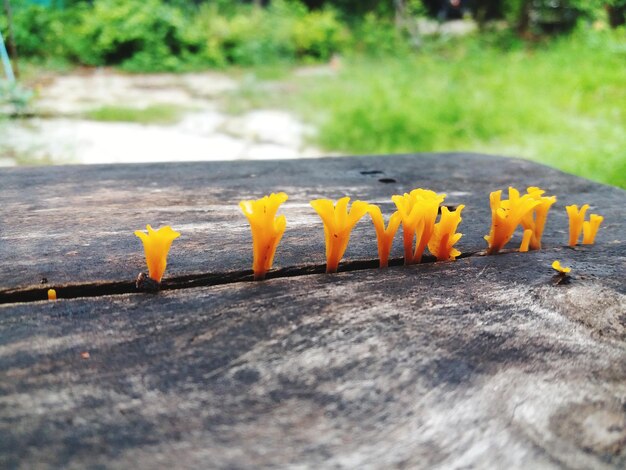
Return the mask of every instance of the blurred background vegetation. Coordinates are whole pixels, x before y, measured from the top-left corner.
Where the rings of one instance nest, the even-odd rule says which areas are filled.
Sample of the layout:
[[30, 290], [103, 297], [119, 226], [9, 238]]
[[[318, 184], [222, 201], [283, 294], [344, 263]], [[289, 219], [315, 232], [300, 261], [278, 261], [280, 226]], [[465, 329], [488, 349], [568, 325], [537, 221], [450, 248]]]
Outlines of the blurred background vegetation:
[[[328, 150], [349, 153], [380, 153], [459, 150], [489, 152], [531, 158], [589, 178], [626, 187], [626, 0], [193, 0], [3, 0], [12, 7], [12, 35], [8, 28], [8, 15], [0, 15], [0, 30], [6, 39], [12, 36], [21, 60], [45, 69], [66, 69], [78, 66], [112, 66], [126, 72], [183, 72], [210, 69], [255, 71], [255, 76], [292, 82], [289, 95], [250, 85], [230, 100], [231, 108], [273, 105], [294, 110], [317, 127], [316, 143]], [[427, 25], [461, 17], [475, 25], [475, 32], [458, 36]], [[297, 66], [326, 63], [336, 68], [337, 74], [302, 77], [288, 72]], [[0, 100], [20, 100], [19, 94], [5, 86], [0, 88]]]

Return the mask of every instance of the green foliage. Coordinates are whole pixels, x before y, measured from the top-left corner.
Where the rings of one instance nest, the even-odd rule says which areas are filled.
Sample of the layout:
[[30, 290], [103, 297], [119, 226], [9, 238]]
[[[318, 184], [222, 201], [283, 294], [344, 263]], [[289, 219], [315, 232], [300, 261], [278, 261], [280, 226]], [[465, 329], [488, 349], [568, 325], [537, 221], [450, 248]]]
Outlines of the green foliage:
[[334, 10], [328, 9], [310, 12], [300, 2], [276, 0], [265, 10], [251, 7], [238, 9], [231, 15], [224, 14], [214, 4], [201, 7], [192, 29], [207, 32], [204, 54], [207, 61], [218, 66], [229, 64], [246, 65], [260, 65], [280, 61], [292, 61], [298, 59], [306, 61], [328, 60], [334, 53], [344, 51], [350, 43], [350, 35], [346, 27], [339, 21]]
[[[310, 11], [301, 3], [295, 0], [274, 0], [267, 9], [223, 1], [205, 2], [198, 7], [159, 0], [94, 0], [93, 4], [83, 2], [65, 10], [43, 7], [21, 0], [15, 9], [14, 24], [16, 41], [21, 57], [59, 57], [88, 66], [115, 65], [130, 71], [176, 71], [210, 66], [220, 67], [232, 64], [247, 66], [288, 61], [326, 61], [335, 53], [348, 51], [352, 43], [351, 33], [331, 7]], [[0, 29], [6, 33], [6, 19], [0, 16]]]
[[[62, 56], [66, 55], [65, 40], [69, 25], [76, 21], [78, 15], [76, 10], [61, 11], [48, 8], [21, 0], [10, 2], [13, 6], [13, 29], [15, 40], [21, 56], [41, 58], [52, 56]], [[7, 18], [3, 13], [0, 17], [0, 30], [6, 39], [8, 37], [8, 27]]]
[[187, 33], [185, 18], [179, 10], [158, 0], [95, 0], [93, 8], [84, 10], [80, 22], [73, 34], [74, 40], [71, 44], [71, 52], [81, 63], [89, 65], [101, 65], [118, 64], [131, 71], [176, 70], [200, 48], [197, 38]]
[[86, 113], [86, 117], [91, 120], [109, 122], [129, 122], [145, 124], [172, 124], [178, 122], [182, 116], [183, 109], [173, 105], [159, 104], [161, 105], [153, 105], [146, 108], [131, 108], [119, 106], [105, 106], [90, 111]]
[[33, 93], [31, 90], [24, 88], [17, 83], [12, 83], [5, 80], [0, 80], [0, 110], [15, 114], [21, 114], [26, 110], [33, 97]]
[[372, 13], [368, 13], [364, 17], [362, 22], [355, 27], [356, 43], [357, 51], [363, 53], [374, 56], [406, 55], [410, 50], [409, 43], [400, 30], [395, 25], [391, 19], [383, 17], [378, 17]]
[[347, 65], [337, 78], [315, 78], [315, 84], [301, 84], [293, 106], [317, 122], [319, 129], [318, 143], [329, 149], [352, 153], [386, 153], [452, 150], [468, 150], [525, 156], [592, 179], [626, 187], [626, 87], [625, 50], [623, 46], [626, 32], [583, 32], [533, 49], [520, 48], [507, 51], [488, 45], [498, 40], [486, 41], [480, 37], [429, 45], [430, 53], [381, 60], [361, 59]]

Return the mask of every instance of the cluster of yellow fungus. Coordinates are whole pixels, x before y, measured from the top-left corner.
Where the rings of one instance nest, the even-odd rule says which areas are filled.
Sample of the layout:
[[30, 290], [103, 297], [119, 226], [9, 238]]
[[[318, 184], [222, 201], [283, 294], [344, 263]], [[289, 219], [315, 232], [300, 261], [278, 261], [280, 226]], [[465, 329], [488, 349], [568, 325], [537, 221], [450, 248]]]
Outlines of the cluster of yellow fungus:
[[438, 261], [454, 260], [462, 253], [453, 247], [462, 237], [462, 233], [456, 233], [456, 230], [462, 219], [461, 212], [465, 206], [460, 204], [454, 211], [450, 211], [446, 206], [441, 207], [441, 214], [440, 221], [435, 224], [433, 234], [431, 238], [428, 242], [428, 248], [431, 254], [436, 257]]
[[251, 228], [253, 241], [253, 268], [255, 281], [264, 279], [268, 271], [271, 269], [277, 247], [286, 229], [286, 219], [284, 215], [276, 216], [279, 206], [285, 202], [288, 198], [287, 193], [282, 192], [278, 193], [274, 193], [257, 200], [248, 200], [240, 202], [239, 206], [249, 222]]
[[589, 204], [585, 204], [579, 210], [577, 205], [566, 206], [566, 211], [569, 218], [569, 246], [576, 246], [582, 230], [583, 234], [583, 244], [593, 244], [595, 241], [595, 237], [604, 218], [597, 214], [591, 214], [589, 221], [584, 220], [586, 212], [589, 208]]
[[340, 198], [335, 205], [332, 200], [326, 199], [319, 199], [311, 201], [310, 204], [323, 221], [326, 247], [326, 273], [333, 273], [337, 271], [339, 262], [343, 256], [348, 245], [351, 231], [361, 218], [368, 212], [369, 204], [362, 201], [354, 201], [349, 211], [348, 210], [349, 197]]
[[[496, 254], [510, 241], [517, 227], [521, 223], [523, 219], [532, 220], [532, 213], [535, 208], [542, 204], [541, 200], [537, 200], [533, 194], [527, 194], [520, 196], [519, 191], [513, 187], [509, 187], [509, 200], [501, 200], [502, 190], [495, 191], [490, 194], [490, 203], [492, 215], [492, 223], [489, 235], [484, 237], [488, 244], [487, 254]], [[527, 244], [531, 241], [534, 233], [533, 229], [529, 228], [530, 233], [526, 234]], [[543, 223], [541, 227], [541, 233], [543, 230]]]
[[[460, 204], [454, 211], [442, 205], [446, 195], [419, 188], [402, 195], [395, 195], [391, 198], [397, 209], [389, 218], [387, 227], [380, 206], [360, 201], [354, 201], [348, 210], [350, 197], [343, 197], [335, 203], [328, 199], [315, 199], [309, 203], [320, 217], [324, 227], [326, 251], [326, 272], [335, 273], [349, 243], [351, 231], [365, 214], [370, 214], [376, 233], [380, 268], [388, 266], [393, 241], [401, 223], [403, 228], [404, 258], [405, 264], [419, 263], [426, 248], [439, 261], [455, 260], [461, 253], [454, 246], [463, 235], [456, 230], [462, 220], [461, 213], [465, 206]], [[556, 196], [544, 196], [545, 191], [535, 187], [529, 187], [523, 196], [514, 187], [509, 187], [509, 198], [502, 201], [502, 190], [495, 191], [490, 194], [492, 221], [490, 233], [484, 237], [488, 243], [488, 254], [496, 254], [510, 241], [517, 227], [521, 225], [524, 230], [520, 248], [521, 252], [540, 249], [548, 212], [556, 200]], [[286, 229], [286, 219], [284, 215], [277, 215], [278, 209], [289, 197], [282, 191], [254, 200], [241, 201], [239, 205], [250, 224], [253, 242], [253, 268], [255, 281], [263, 279], [272, 266], [277, 247]], [[142, 240], [150, 278], [158, 286], [166, 269], [168, 253], [172, 242], [181, 235], [168, 226], [155, 230], [147, 224], [147, 233], [138, 230], [134, 234]], [[585, 214], [589, 207], [586, 203], [580, 210], [574, 205], [565, 207], [569, 218], [569, 246], [576, 246], [582, 230], [584, 244], [593, 244], [603, 216], [592, 214], [589, 220], [585, 222]], [[568, 273], [571, 268], [562, 268], [556, 260], [551, 267], [562, 273]], [[47, 293], [50, 300], [56, 299], [56, 292], [52, 289]]]
[[176, 232], [169, 226], [165, 226], [155, 231], [150, 225], [146, 225], [148, 233], [140, 231], [135, 231], [135, 235], [140, 238], [143, 243], [146, 260], [149, 272], [149, 277], [158, 283], [160, 283], [167, 265], [167, 256], [173, 240], [179, 237], [180, 233]]
[[537, 187], [529, 187], [526, 192], [535, 201], [540, 202], [534, 209], [522, 217], [521, 223], [524, 230], [524, 236], [520, 251], [536, 250], [541, 249], [541, 241], [548, 213], [551, 207], [557, 200], [556, 196], [544, 196], [545, 191]]
[[[435, 223], [440, 206], [446, 196], [445, 194], [438, 194], [430, 190], [418, 188], [402, 195], [396, 195], [392, 196], [392, 200], [395, 204], [401, 217], [403, 228], [404, 258], [406, 265], [420, 262], [424, 251], [434, 231]], [[415, 239], [415, 248], [413, 248], [413, 242]]]

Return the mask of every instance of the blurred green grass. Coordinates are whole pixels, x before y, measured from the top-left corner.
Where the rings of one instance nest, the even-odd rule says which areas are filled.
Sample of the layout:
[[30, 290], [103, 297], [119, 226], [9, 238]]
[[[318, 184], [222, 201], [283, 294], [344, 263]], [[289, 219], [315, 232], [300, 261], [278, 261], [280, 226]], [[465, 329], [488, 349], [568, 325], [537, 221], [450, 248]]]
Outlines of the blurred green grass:
[[134, 108], [119, 106], [105, 106], [91, 110], [85, 113], [86, 117], [91, 120], [107, 122], [128, 122], [144, 124], [173, 124], [179, 121], [182, 117], [184, 113], [184, 109], [176, 105], [160, 104], [155, 105], [151, 105], [145, 108]]
[[291, 82], [273, 93], [245, 90], [233, 101], [232, 109], [242, 108], [242, 100], [253, 106], [276, 105], [295, 110], [320, 129], [315, 143], [328, 150], [359, 154], [447, 151], [473, 151], [528, 158], [580, 176], [626, 188], [626, 31], [613, 32], [581, 31], [549, 42], [531, 45], [503, 36], [485, 34], [446, 41], [438, 40], [424, 46], [419, 54], [382, 58], [355, 56], [345, 61], [336, 76], [291, 77]]

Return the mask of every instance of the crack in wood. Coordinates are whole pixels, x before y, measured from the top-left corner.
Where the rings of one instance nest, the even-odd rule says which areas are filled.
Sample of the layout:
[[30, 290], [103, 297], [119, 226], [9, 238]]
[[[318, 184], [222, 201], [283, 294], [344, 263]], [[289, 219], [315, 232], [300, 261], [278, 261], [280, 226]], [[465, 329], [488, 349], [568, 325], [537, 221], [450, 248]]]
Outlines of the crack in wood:
[[[165, 279], [161, 284], [160, 290], [173, 290], [212, 286], [246, 282], [254, 282], [253, 270], [239, 270], [237, 271], [193, 274]], [[144, 292], [136, 287], [136, 283], [133, 281], [103, 282], [72, 284], [53, 286], [56, 291], [58, 299], [65, 299], [119, 295]], [[48, 290], [51, 286], [48, 285], [44, 287], [0, 291], [0, 304], [23, 303], [47, 300]], [[324, 274], [326, 270], [326, 264], [314, 264], [316, 265], [293, 266], [278, 268], [268, 272], [266, 279], [286, 278], [320, 274]], [[346, 272], [375, 269], [379, 269], [379, 259], [361, 260], [347, 261], [340, 264], [339, 273]], [[462, 253], [457, 259], [475, 256], [484, 256], [484, 251]], [[427, 264], [437, 262], [436, 257], [425, 254], [420, 264]], [[404, 258], [400, 257], [389, 260], [389, 266], [403, 266]]]

